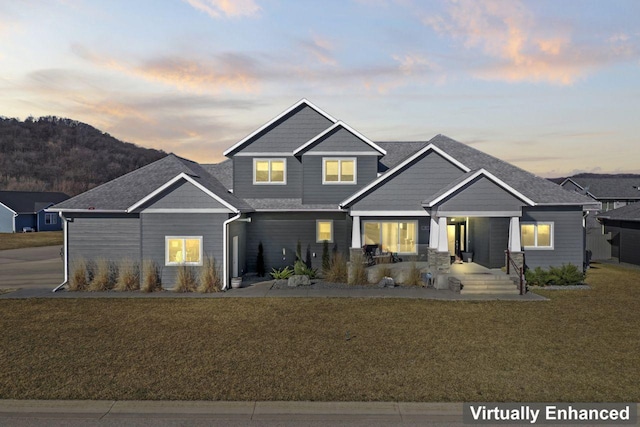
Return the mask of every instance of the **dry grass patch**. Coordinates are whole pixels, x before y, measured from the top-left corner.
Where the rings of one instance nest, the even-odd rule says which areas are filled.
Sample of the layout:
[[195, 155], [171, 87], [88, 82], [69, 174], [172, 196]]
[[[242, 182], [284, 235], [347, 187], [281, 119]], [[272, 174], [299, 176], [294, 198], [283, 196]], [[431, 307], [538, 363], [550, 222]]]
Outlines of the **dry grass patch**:
[[393, 278], [393, 274], [391, 269], [387, 264], [383, 264], [376, 268], [375, 276], [375, 280], [377, 284], [378, 283], [382, 280], [387, 277], [389, 277]]
[[361, 285], [368, 284], [368, 278], [366, 269], [364, 256], [361, 254], [355, 254], [350, 262], [349, 281], [349, 285]]
[[0, 250], [17, 249], [21, 248], [63, 245], [63, 231], [53, 231], [51, 232], [12, 233], [4, 233], [0, 234]]
[[408, 270], [406, 278], [403, 284], [409, 286], [424, 286], [424, 282], [422, 281], [421, 274], [421, 270], [417, 266], [416, 262], [412, 260], [411, 265], [409, 270]]
[[88, 270], [87, 261], [83, 258], [76, 258], [71, 262], [70, 269], [71, 273], [70, 274], [68, 288], [69, 291], [83, 291], [87, 290], [89, 284], [88, 275]]
[[112, 262], [104, 258], [98, 258], [95, 263], [91, 282], [88, 287], [88, 291], [105, 291], [113, 289], [116, 283], [117, 275], [117, 268]]
[[200, 274], [200, 283], [197, 290], [202, 293], [221, 292], [221, 278], [219, 270], [216, 264], [215, 258], [211, 256], [206, 256]]
[[329, 267], [329, 269], [324, 273], [325, 277], [324, 277], [328, 282], [339, 283], [347, 283], [348, 279], [348, 267], [346, 259], [343, 254], [337, 253], [332, 256]]
[[538, 302], [481, 301], [475, 302], [396, 299], [303, 298], [147, 299], [84, 299], [0, 300], [0, 360], [0, 399], [78, 399], [383, 401], [640, 401], [640, 364], [636, 363], [640, 348], [640, 272], [612, 266], [602, 266], [589, 272], [590, 291], [539, 291], [551, 300]]
[[138, 263], [130, 259], [125, 259], [121, 261], [118, 270], [118, 278], [114, 288], [117, 291], [132, 291], [140, 289], [140, 269]]
[[160, 268], [157, 263], [151, 260], [143, 260], [143, 279], [141, 289], [144, 292], [154, 292], [162, 290], [162, 285], [160, 272]]
[[180, 293], [189, 292], [193, 292], [197, 290], [198, 285], [195, 272], [192, 266], [180, 265], [177, 269], [176, 283], [173, 289], [175, 293], [176, 292]]

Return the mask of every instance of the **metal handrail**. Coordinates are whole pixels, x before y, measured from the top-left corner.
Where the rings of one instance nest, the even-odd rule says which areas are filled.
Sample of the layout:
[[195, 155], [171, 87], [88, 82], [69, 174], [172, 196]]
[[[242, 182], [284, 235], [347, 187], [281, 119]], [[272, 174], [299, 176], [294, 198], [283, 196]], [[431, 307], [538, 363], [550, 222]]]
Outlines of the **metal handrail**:
[[519, 291], [520, 295], [524, 295], [524, 271], [523, 267], [519, 267], [516, 263], [511, 256], [511, 252], [507, 249], [505, 252], [507, 258], [506, 269], [506, 273], [510, 275], [510, 265], [518, 272], [519, 280]]

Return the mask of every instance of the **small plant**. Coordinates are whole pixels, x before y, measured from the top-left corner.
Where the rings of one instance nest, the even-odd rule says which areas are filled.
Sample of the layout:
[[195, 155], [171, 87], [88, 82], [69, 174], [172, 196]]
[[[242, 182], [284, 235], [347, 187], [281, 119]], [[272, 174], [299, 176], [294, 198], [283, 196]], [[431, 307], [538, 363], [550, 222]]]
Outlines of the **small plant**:
[[259, 277], [264, 277], [265, 275], [264, 251], [262, 242], [260, 240], [258, 247], [257, 262], [256, 267], [257, 273]]
[[422, 282], [420, 269], [417, 266], [416, 261], [411, 262], [411, 266], [407, 274], [407, 278], [404, 284], [410, 286], [424, 286], [424, 283]]
[[550, 267], [547, 271], [538, 266], [533, 271], [528, 269], [525, 273], [525, 278], [528, 285], [537, 286], [545, 286], [549, 285], [566, 286], [578, 285], [584, 282], [585, 275], [578, 267], [572, 264], [564, 264], [560, 267]]
[[296, 261], [302, 260], [301, 244], [300, 240], [297, 241], [296, 250]]
[[197, 289], [198, 283], [197, 285], [196, 275], [193, 268], [189, 266], [183, 264], [178, 267], [177, 272], [176, 280], [176, 284], [174, 288], [174, 292], [193, 292]]
[[83, 258], [77, 258], [72, 261], [71, 267], [71, 275], [69, 279], [68, 291], [84, 291], [88, 288], [87, 271], [87, 261]]
[[203, 293], [220, 292], [221, 290], [221, 278], [218, 269], [216, 265], [215, 258], [211, 256], [206, 256], [204, 262], [200, 276], [200, 283], [197, 289], [198, 291]]
[[322, 270], [323, 274], [326, 274], [330, 267], [331, 261], [329, 253], [329, 245], [327, 240], [323, 240], [322, 255]]
[[379, 268], [377, 269], [375, 279], [376, 283], [380, 282], [382, 280], [386, 277], [392, 277], [392, 271], [391, 269], [388, 265], [384, 264]]
[[151, 260], [145, 260], [143, 263], [144, 278], [141, 289], [144, 292], [153, 292], [162, 290], [162, 286], [159, 266], [155, 261]]
[[285, 280], [292, 276], [294, 274], [294, 270], [292, 269], [288, 266], [284, 267], [285, 268], [279, 269], [280, 270], [274, 268], [270, 274], [274, 280]]
[[113, 289], [115, 285], [117, 274], [115, 267], [111, 262], [104, 258], [98, 258], [95, 263], [95, 268], [92, 280], [88, 288], [89, 291], [105, 291]]
[[368, 280], [364, 257], [362, 254], [357, 254], [352, 257], [351, 263], [351, 270], [349, 276], [349, 285], [360, 285], [367, 284]]
[[312, 267], [312, 259], [310, 246], [308, 243], [306, 250], [305, 264], [308, 269], [311, 269]]
[[311, 279], [313, 279], [317, 277], [317, 270], [309, 267], [303, 262], [299, 260], [299, 261], [296, 262], [294, 266], [294, 270], [293, 270], [295, 275], [305, 275], [309, 277]]
[[344, 256], [340, 253], [336, 253], [332, 258], [328, 270], [325, 274], [325, 279], [330, 282], [337, 283], [347, 283], [348, 279], [348, 269], [346, 260]]
[[139, 264], [130, 259], [122, 260], [118, 269], [118, 278], [114, 290], [119, 291], [132, 291], [140, 289], [140, 271]]

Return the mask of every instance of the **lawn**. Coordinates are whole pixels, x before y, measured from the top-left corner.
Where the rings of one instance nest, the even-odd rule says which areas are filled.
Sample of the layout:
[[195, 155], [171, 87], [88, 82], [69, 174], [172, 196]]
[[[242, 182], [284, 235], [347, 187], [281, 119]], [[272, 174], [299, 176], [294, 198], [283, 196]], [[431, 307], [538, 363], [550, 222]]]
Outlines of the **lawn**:
[[593, 290], [567, 291], [539, 291], [551, 300], [540, 302], [487, 301], [483, 302], [383, 299], [146, 299], [0, 300], [0, 398], [41, 399], [151, 399], [375, 401], [640, 401], [640, 309], [640, 271], [598, 264], [587, 276]]
[[15, 249], [31, 247], [51, 246], [58, 245], [63, 246], [63, 231], [51, 231], [49, 232], [14, 233], [0, 233], [0, 250]]

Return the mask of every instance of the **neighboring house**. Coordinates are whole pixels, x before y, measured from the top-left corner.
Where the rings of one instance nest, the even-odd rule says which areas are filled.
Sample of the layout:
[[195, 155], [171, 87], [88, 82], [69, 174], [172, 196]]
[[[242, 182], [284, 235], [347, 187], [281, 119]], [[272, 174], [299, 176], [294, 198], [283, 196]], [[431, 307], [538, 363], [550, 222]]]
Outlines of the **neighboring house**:
[[603, 228], [596, 218], [598, 214], [622, 207], [640, 201], [640, 178], [636, 177], [616, 176], [591, 176], [587, 177], [574, 177], [566, 178], [560, 185], [568, 191], [586, 195], [601, 203], [601, 210], [590, 210], [585, 217], [586, 239], [586, 247], [593, 259], [609, 259], [613, 256], [613, 249], [611, 245], [611, 236]]
[[597, 216], [598, 220], [603, 224], [604, 230], [610, 237], [612, 257], [620, 262], [630, 263], [640, 265], [640, 203], [635, 203], [602, 213]]
[[70, 197], [66, 194], [58, 192], [37, 192], [15, 191], [0, 191], [0, 232], [5, 233], [28, 231], [57, 231], [62, 230], [62, 222], [57, 212], [47, 212], [44, 210], [55, 204], [64, 201]]
[[378, 244], [383, 251], [399, 253], [405, 259], [439, 260], [439, 267], [449, 264], [451, 256], [472, 255], [473, 261], [490, 268], [505, 266], [505, 250], [509, 249], [530, 267], [570, 263], [581, 266], [584, 262], [583, 209], [594, 201], [587, 197], [562, 190], [560, 186], [440, 134], [428, 141], [406, 142], [375, 142], [303, 99], [225, 151], [228, 160], [214, 165], [202, 165], [172, 155], [52, 207], [66, 219], [67, 268], [75, 257], [146, 260], [151, 259], [161, 265], [163, 283], [172, 285], [179, 264], [201, 265], [205, 254], [215, 255], [222, 268], [226, 287], [231, 277], [255, 271], [259, 243], [263, 243], [266, 268], [277, 268], [294, 263], [297, 243], [301, 243], [303, 259], [308, 251], [314, 267], [320, 267], [324, 240], [339, 253], [359, 252], [364, 244]]

